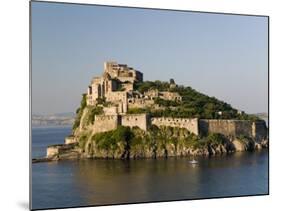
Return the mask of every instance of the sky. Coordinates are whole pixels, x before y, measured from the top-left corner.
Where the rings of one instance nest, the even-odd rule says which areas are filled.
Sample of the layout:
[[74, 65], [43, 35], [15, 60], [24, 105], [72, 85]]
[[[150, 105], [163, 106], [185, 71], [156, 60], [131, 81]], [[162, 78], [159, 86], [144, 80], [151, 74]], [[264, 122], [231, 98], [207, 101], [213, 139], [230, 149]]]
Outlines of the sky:
[[104, 61], [114, 61], [131, 66], [144, 73], [144, 80], [159, 80], [168, 81], [172, 77], [177, 84], [189, 86], [209, 96], [213, 96], [230, 104], [234, 107], [249, 113], [266, 112], [268, 108], [268, 36], [267, 25], [268, 21], [266, 17], [216, 14], [205, 13], [113, 7], [36, 2], [32, 2], [31, 10], [32, 70], [32, 114], [50, 114], [68, 112], [74, 112], [79, 106], [82, 94], [85, 93], [92, 77], [102, 75]]

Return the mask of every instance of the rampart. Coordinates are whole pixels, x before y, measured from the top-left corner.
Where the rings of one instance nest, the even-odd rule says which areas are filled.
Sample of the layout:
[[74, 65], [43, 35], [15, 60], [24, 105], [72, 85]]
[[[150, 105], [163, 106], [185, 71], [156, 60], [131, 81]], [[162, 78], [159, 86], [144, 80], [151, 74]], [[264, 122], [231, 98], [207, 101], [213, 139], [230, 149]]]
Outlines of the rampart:
[[128, 114], [126, 115], [122, 115], [121, 120], [121, 125], [126, 126], [132, 127], [137, 126], [143, 130], [145, 130], [146, 131], [149, 125], [149, 118], [147, 114]]
[[192, 133], [199, 135], [205, 136], [211, 133], [219, 133], [224, 135], [228, 137], [237, 137], [242, 135], [254, 138], [257, 142], [267, 138], [268, 131], [266, 125], [264, 121], [256, 121], [254, 122], [246, 120], [230, 120], [208, 119], [188, 118], [157, 117], [152, 118], [146, 114], [125, 114], [123, 115], [95, 115], [95, 121], [93, 127], [93, 132], [96, 133], [100, 132], [104, 132], [116, 129], [119, 125], [132, 127], [136, 126], [146, 131], [150, 125], [163, 126], [168, 126], [172, 127], [185, 128]]
[[267, 128], [264, 121], [255, 121], [255, 122], [247, 120], [222, 120], [214, 119], [210, 120], [204, 119], [200, 119], [199, 122], [200, 134], [202, 135], [206, 135], [209, 133], [220, 133], [226, 136], [230, 136], [235, 137], [243, 135], [254, 138], [257, 140], [261, 140], [267, 137]]
[[141, 129], [146, 131], [149, 125], [149, 118], [147, 114], [128, 114], [126, 115], [96, 115], [95, 117], [95, 121], [93, 127], [93, 132], [95, 133], [104, 132], [116, 129], [119, 125], [132, 127], [137, 126]]
[[151, 118], [151, 123], [152, 125], [161, 126], [167, 126], [174, 127], [185, 128], [189, 131], [197, 135], [199, 134], [198, 119], [196, 118], [173, 118], [167, 117], [169, 118], [162, 117], [158, 117], [160, 118]]
[[121, 119], [119, 115], [96, 115], [95, 117], [95, 121], [93, 127], [93, 132], [95, 133], [104, 132], [116, 129], [118, 125], [122, 124], [121, 123]]
[[257, 140], [261, 140], [269, 138], [268, 137], [268, 129], [266, 125], [266, 122], [264, 121], [257, 121], [253, 123], [252, 128], [253, 137]]

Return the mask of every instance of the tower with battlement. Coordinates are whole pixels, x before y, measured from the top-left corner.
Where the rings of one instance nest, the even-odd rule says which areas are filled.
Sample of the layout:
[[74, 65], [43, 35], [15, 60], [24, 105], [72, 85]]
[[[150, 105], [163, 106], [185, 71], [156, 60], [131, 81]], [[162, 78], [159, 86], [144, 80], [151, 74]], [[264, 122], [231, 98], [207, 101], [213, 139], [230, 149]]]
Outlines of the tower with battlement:
[[126, 64], [119, 64], [116, 62], [104, 62], [104, 70], [102, 76], [94, 77], [88, 87], [87, 94], [87, 105], [96, 105], [100, 100], [104, 100], [113, 104], [117, 107], [117, 113], [126, 113], [128, 105], [127, 98], [128, 100], [128, 94], [133, 91], [134, 83], [143, 81], [143, 74], [139, 71], [135, 70], [134, 68], [130, 67]]

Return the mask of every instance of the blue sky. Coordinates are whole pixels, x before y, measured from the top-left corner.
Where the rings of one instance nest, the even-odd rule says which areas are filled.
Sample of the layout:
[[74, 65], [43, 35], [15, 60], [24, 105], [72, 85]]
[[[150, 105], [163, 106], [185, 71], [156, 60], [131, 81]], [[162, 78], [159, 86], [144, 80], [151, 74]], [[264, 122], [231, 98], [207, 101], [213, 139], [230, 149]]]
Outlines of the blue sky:
[[48, 114], [75, 111], [81, 101], [81, 94], [85, 92], [92, 77], [100, 75], [103, 70], [103, 61], [114, 60], [120, 63], [125, 63], [143, 72], [145, 80], [162, 80], [167, 81], [173, 77], [178, 84], [192, 87], [199, 91], [230, 103], [234, 107], [251, 113], [268, 111], [268, 64], [267, 17], [244, 16], [172, 11], [92, 6], [36, 2], [32, 2], [32, 106], [33, 114]]

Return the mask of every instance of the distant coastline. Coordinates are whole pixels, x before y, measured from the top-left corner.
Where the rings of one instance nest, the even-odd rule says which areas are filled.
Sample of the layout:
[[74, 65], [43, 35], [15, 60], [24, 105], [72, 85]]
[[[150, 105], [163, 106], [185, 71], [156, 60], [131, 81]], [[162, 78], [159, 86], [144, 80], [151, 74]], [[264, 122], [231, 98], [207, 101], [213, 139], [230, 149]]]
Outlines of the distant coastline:
[[74, 122], [75, 118], [75, 114], [71, 112], [66, 112], [68, 113], [59, 113], [55, 114], [45, 115], [38, 114], [32, 115], [32, 127], [42, 127], [47, 126], [45, 127], [54, 126], [72, 126]]
[[268, 121], [268, 113], [266, 112], [261, 112], [263, 113], [258, 113], [252, 114], [258, 117], [267, 121]]

